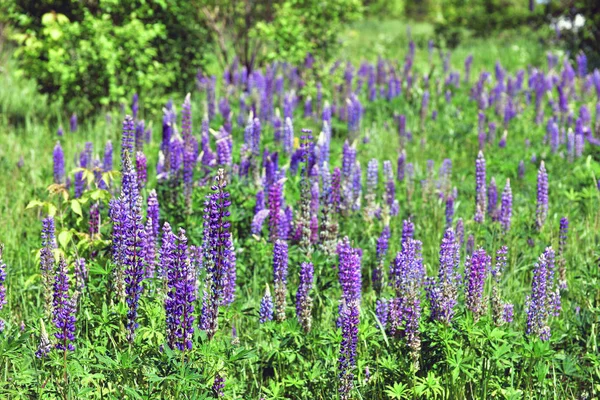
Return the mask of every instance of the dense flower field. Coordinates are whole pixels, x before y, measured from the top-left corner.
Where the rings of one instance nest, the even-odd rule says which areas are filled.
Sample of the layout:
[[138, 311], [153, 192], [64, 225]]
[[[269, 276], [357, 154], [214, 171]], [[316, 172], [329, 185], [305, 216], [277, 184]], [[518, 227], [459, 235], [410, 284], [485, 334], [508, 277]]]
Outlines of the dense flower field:
[[[219, 78], [198, 73], [196, 90], [180, 104], [166, 103], [161, 124], [144, 121], [144, 100], [136, 95], [118, 118], [107, 118], [104, 129], [110, 139], [98, 149], [98, 135], [85, 139], [74, 113], [67, 128], [58, 127], [53, 155], [53, 180], [26, 207], [39, 216], [39, 246], [29, 264], [0, 263], [2, 393], [8, 398], [229, 398], [234, 399], [531, 398], [596, 398], [600, 393], [598, 231], [599, 227], [600, 71], [589, 71], [584, 53], [574, 63], [549, 52], [546, 64], [513, 71], [499, 61], [486, 71], [472, 70], [474, 54], [461, 65], [450, 65], [450, 54], [431, 45], [419, 50], [412, 41], [402, 60], [320, 65], [309, 56], [301, 67], [280, 62], [249, 72], [235, 62]], [[428, 61], [425, 69], [414, 66], [416, 52]]]

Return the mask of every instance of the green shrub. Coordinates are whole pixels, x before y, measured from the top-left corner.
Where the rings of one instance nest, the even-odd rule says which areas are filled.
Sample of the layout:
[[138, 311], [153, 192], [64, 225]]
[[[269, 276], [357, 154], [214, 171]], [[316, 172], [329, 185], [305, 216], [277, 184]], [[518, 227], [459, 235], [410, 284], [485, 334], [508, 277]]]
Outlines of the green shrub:
[[76, 1], [38, 2], [19, 2], [11, 8], [10, 19], [17, 28], [13, 37], [19, 45], [16, 54], [26, 75], [35, 79], [41, 91], [50, 94], [52, 98], [62, 100], [68, 109], [88, 113], [98, 106], [107, 106], [127, 101], [135, 90], [144, 96], [146, 105], [163, 101], [162, 96], [169, 90], [185, 91], [193, 88], [195, 71], [206, 64], [205, 50], [210, 43], [209, 37], [199, 18], [198, 12], [185, 1], [171, 0], [155, 0], [151, 1], [135, 0], [105, 0], [93, 4]]

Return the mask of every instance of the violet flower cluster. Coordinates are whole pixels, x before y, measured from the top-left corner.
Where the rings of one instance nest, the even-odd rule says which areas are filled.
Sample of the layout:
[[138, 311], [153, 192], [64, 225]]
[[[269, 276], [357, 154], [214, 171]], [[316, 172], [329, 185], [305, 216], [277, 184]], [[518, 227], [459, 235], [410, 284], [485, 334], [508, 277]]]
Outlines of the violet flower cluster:
[[460, 245], [457, 241], [453, 230], [450, 227], [445, 233], [440, 246], [439, 259], [440, 265], [438, 275], [438, 279], [429, 278], [426, 287], [427, 297], [430, 303], [431, 313], [431, 319], [442, 322], [447, 325], [451, 324], [455, 312], [454, 308], [457, 304], [458, 292], [458, 287], [461, 281], [461, 277], [458, 271], [460, 260]]
[[557, 285], [555, 281], [555, 252], [551, 247], [547, 247], [539, 258], [533, 270], [532, 287], [531, 293], [526, 300], [527, 315], [526, 330], [527, 335], [538, 337], [543, 341], [549, 340], [551, 335], [551, 329], [549, 325], [550, 316], [558, 316], [560, 311], [560, 293]]
[[304, 330], [306, 332], [310, 331], [312, 324], [312, 312], [313, 300], [310, 295], [313, 285], [314, 268], [312, 263], [306, 262], [302, 262], [300, 269], [299, 284], [296, 296], [296, 313], [298, 321]]
[[61, 256], [59, 260], [54, 283], [53, 292], [53, 322], [57, 332], [54, 335], [57, 340], [56, 349], [65, 351], [73, 351], [75, 348], [72, 342], [75, 342], [75, 325], [76, 321], [75, 310], [75, 305], [69, 294], [69, 280], [67, 274], [67, 264], [65, 259]]
[[286, 309], [287, 286], [288, 264], [288, 246], [286, 241], [281, 240], [277, 240], [274, 245], [273, 252], [273, 271], [274, 279], [275, 299], [276, 319], [279, 323], [286, 319], [285, 307]]
[[537, 197], [536, 218], [537, 228], [540, 229], [542, 228], [544, 224], [548, 214], [548, 176], [545, 167], [544, 162], [542, 161], [538, 172], [537, 183]]
[[484, 301], [484, 293], [485, 281], [487, 273], [490, 269], [491, 261], [491, 257], [487, 255], [483, 248], [478, 248], [470, 257], [468, 254], [465, 264], [465, 272], [467, 280], [467, 284], [465, 288], [465, 302], [466, 308], [472, 312], [475, 321], [477, 321], [486, 313], [486, 301]]

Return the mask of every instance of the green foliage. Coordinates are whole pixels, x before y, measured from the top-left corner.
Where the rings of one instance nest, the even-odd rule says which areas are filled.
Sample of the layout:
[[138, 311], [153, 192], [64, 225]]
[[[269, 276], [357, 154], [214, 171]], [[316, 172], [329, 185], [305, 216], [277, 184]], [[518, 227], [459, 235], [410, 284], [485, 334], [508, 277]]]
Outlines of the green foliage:
[[68, 109], [88, 113], [100, 106], [107, 106], [125, 102], [135, 91], [156, 101], [155, 105], [163, 102], [165, 91], [175, 89], [183, 91], [193, 88], [195, 70], [206, 64], [205, 49], [209, 43], [206, 31], [198, 20], [196, 11], [186, 1], [147, 1], [129, 0], [124, 1], [102, 1], [92, 6], [78, 1], [17, 3], [13, 8], [10, 19], [17, 27], [13, 37], [19, 45], [16, 54], [26, 75], [35, 79], [42, 91], [64, 102]]
[[285, 59], [293, 64], [300, 64], [308, 52], [320, 59], [328, 59], [332, 54], [332, 50], [337, 47], [336, 41], [340, 30], [346, 23], [354, 21], [360, 17], [362, 8], [360, 0], [330, 0], [326, 1], [314, 0], [287, 0], [277, 7], [274, 21], [263, 21], [258, 24], [255, 34], [268, 43], [266, 59], [270, 61], [277, 59]]

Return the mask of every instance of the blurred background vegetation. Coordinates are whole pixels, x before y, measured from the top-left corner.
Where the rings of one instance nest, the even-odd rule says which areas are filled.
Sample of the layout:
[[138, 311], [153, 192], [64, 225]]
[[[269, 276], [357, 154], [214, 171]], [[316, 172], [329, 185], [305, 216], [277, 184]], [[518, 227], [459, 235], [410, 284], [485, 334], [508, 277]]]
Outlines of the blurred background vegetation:
[[[126, 102], [134, 92], [144, 96], [145, 104], [158, 110], [172, 93], [184, 93], [194, 88], [196, 72], [214, 75], [235, 61], [251, 70], [275, 59], [298, 65], [310, 54], [318, 64], [343, 56], [356, 60], [382, 53], [390, 57], [402, 57], [406, 43], [393, 42], [400, 20], [412, 39], [423, 49], [432, 38], [437, 48], [451, 51], [476, 45], [476, 38], [499, 38], [507, 43], [525, 38], [529, 41], [563, 48], [573, 59], [580, 49], [587, 53], [591, 69], [600, 65], [600, 1], [593, 0], [260, 0], [6, 0], [0, 3], [0, 59], [3, 65], [1, 83], [5, 89], [17, 83], [22, 91], [39, 91], [41, 103], [30, 108], [52, 119], [56, 114], [45, 109], [43, 104], [49, 100], [66, 115], [74, 111], [83, 115], [95, 113]], [[0, 111], [19, 121], [20, 115], [10, 116], [11, 108], [19, 102], [18, 95], [4, 93], [0, 98]], [[373, 37], [379, 37], [379, 47], [368, 41]], [[362, 38], [364, 31], [373, 33], [368, 39]]]

